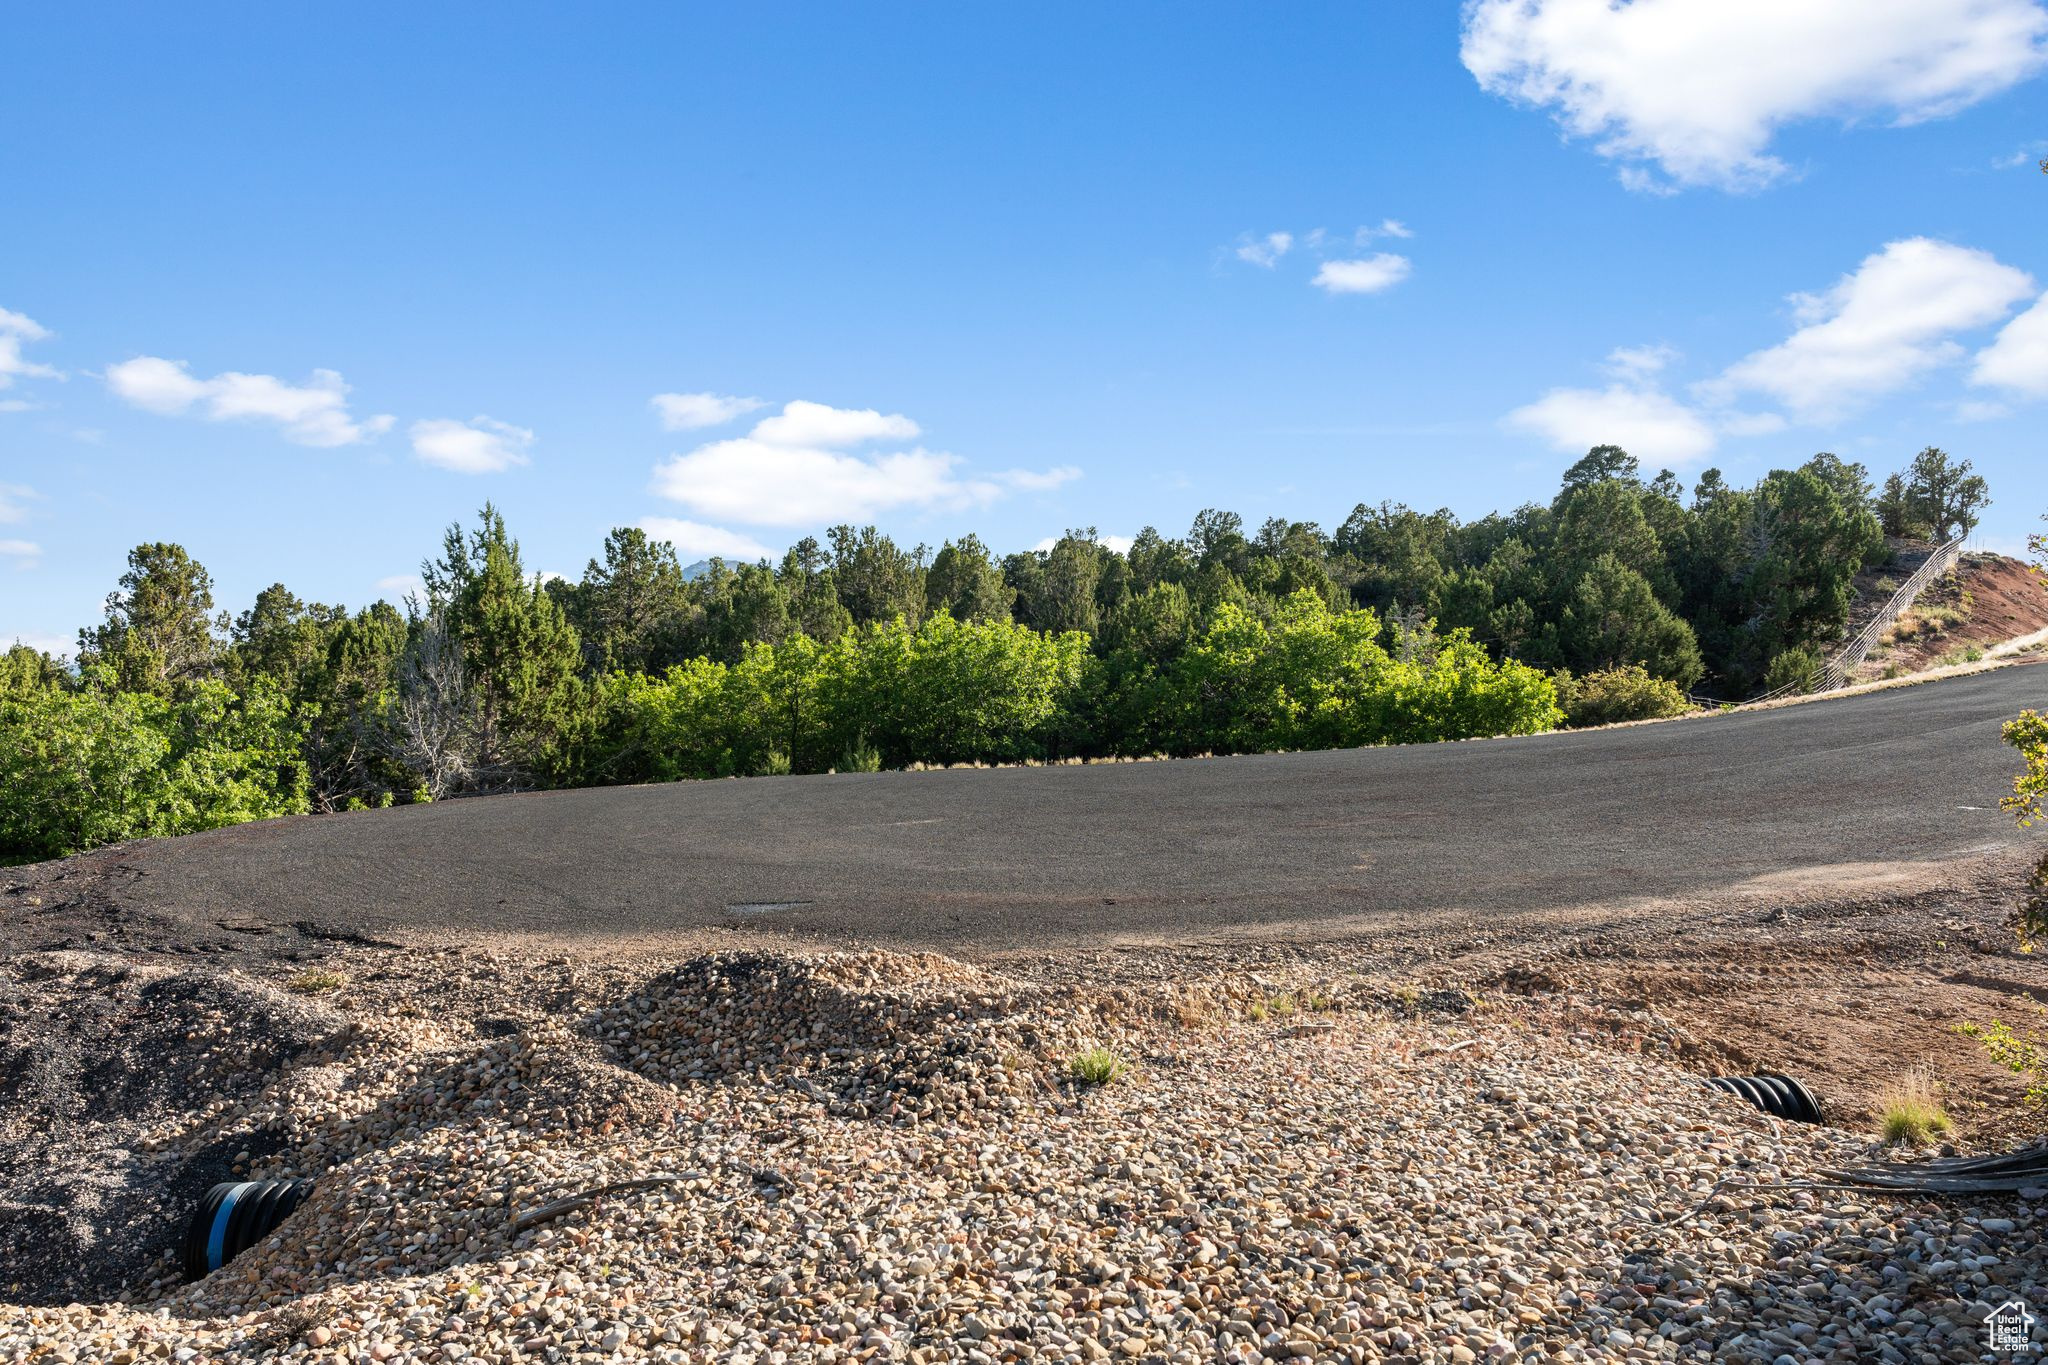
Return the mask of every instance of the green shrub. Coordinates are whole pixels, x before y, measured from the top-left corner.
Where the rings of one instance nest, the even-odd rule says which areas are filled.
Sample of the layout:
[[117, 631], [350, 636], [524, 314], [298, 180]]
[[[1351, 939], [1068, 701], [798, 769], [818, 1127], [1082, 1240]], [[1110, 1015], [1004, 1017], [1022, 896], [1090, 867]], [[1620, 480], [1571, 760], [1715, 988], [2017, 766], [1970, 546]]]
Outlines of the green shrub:
[[1223, 603], [1209, 629], [1176, 660], [1163, 681], [1162, 729], [1172, 751], [1179, 754], [1324, 749], [1541, 732], [1562, 720], [1551, 678], [1514, 659], [1496, 663], [1461, 629], [1397, 658], [1383, 646], [1380, 616], [1369, 609], [1334, 611], [1319, 596], [1301, 589], [1279, 606], [1269, 624], [1235, 603]]
[[[2024, 828], [2041, 819], [2048, 800], [2048, 717], [2029, 709], [2003, 727], [2003, 740], [2021, 753], [2026, 769], [2014, 779], [2013, 795], [2002, 799], [2001, 806], [2012, 813]], [[2048, 853], [2038, 862], [2015, 916], [2015, 925], [2021, 946], [2030, 951], [2048, 935]]]
[[1788, 688], [1795, 693], [1808, 693], [1821, 666], [1819, 655], [1813, 649], [1802, 648], [1783, 651], [1773, 657], [1766, 671], [1763, 683], [1764, 692], [1769, 693]]
[[1640, 665], [1627, 665], [1572, 680], [1568, 697], [1562, 701], [1568, 723], [1576, 728], [1683, 715], [1694, 708], [1675, 682], [1653, 676]]
[[79, 689], [45, 688], [0, 699], [0, 863], [52, 858], [131, 838], [180, 834], [309, 810], [308, 779], [299, 751], [300, 733], [276, 685], [259, 678], [240, 699], [216, 681], [193, 684], [176, 700], [148, 693], [113, 691], [109, 679], [97, 678]]
[[837, 765], [837, 771], [844, 773], [874, 773], [882, 770], [881, 752], [872, 746], [857, 742], [845, 750]]
[[2018, 1033], [2002, 1021], [1995, 1019], [1988, 1026], [1968, 1023], [1957, 1026], [1956, 1031], [1979, 1042], [1989, 1059], [2021, 1078], [2026, 1087], [2025, 1097], [2027, 1104], [2038, 1107], [2048, 1103], [2048, 1052], [2038, 1037], [2028, 1037]]
[[2002, 800], [2002, 808], [2014, 814], [2023, 827], [2042, 817], [2044, 801], [2048, 801], [2048, 716], [2028, 710], [2002, 728], [2003, 741], [2018, 750], [2025, 764], [2025, 770], [2015, 778], [2013, 795]]

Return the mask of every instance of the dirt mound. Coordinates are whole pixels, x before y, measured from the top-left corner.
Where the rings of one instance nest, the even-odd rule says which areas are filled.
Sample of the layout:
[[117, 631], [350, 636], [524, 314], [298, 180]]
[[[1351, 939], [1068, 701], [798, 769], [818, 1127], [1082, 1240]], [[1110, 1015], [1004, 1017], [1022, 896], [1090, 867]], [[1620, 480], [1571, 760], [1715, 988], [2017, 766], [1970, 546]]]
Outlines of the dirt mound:
[[263, 1100], [284, 1074], [337, 1057], [356, 1042], [357, 1028], [338, 1012], [240, 977], [121, 964], [78, 954], [52, 954], [11, 959], [0, 965], [0, 1256], [9, 1297], [25, 1303], [104, 1296], [142, 1275], [171, 1249], [203, 1191], [279, 1145]]

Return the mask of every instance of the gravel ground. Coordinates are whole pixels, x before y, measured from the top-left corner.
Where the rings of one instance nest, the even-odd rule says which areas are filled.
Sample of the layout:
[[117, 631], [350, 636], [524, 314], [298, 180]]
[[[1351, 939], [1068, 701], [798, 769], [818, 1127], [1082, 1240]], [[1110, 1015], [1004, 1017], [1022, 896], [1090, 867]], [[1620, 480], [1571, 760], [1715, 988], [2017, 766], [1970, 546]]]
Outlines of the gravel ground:
[[[1554, 993], [1504, 999], [1401, 990], [1360, 976], [1219, 971], [1177, 984], [1030, 982], [934, 956], [777, 954], [748, 950], [658, 966], [449, 954], [410, 962], [337, 955], [348, 983], [312, 1004], [257, 981], [184, 981], [219, 968], [151, 969], [115, 989], [201, 1002], [188, 1028], [149, 1036], [166, 1071], [212, 1057], [205, 1113], [156, 1104], [41, 1115], [64, 1162], [95, 1195], [60, 1209], [62, 1176], [11, 1192], [0, 1226], [79, 1224], [80, 1278], [126, 1276], [114, 1302], [0, 1305], [0, 1361], [211, 1361], [1409, 1360], [1977, 1361], [1984, 1314], [2015, 1296], [2048, 1307], [2038, 1198], [1902, 1201], [1800, 1186], [1872, 1149], [1852, 1132], [1780, 1124], [1703, 1085], [1676, 1060], [1684, 1040], [1657, 1016]], [[107, 1171], [135, 1164], [155, 1170], [317, 1177], [318, 1191], [267, 1241], [198, 1284], [180, 1285], [167, 1258], [120, 1264], [93, 1249], [137, 1232]], [[74, 1048], [130, 1056], [110, 1018], [76, 1008], [107, 981], [107, 962], [71, 953], [9, 963], [65, 1012]], [[1133, 1066], [1109, 1085], [1083, 1086], [1065, 1073], [1075, 1051], [1098, 1043]], [[545, 1217], [551, 1201], [620, 1182], [648, 1182]], [[7, 1017], [10, 1044], [49, 1036], [50, 1018]], [[296, 1032], [282, 1052], [245, 1046], [282, 1019]]]

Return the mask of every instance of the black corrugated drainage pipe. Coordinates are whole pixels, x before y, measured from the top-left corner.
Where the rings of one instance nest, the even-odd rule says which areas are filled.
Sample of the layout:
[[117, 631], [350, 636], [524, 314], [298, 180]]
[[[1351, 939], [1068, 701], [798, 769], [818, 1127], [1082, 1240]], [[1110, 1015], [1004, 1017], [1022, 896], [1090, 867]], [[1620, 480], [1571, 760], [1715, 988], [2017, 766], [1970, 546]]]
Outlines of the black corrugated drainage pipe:
[[200, 1279], [269, 1235], [311, 1192], [315, 1183], [309, 1180], [222, 1182], [212, 1187], [195, 1212], [186, 1234], [183, 1252], [184, 1272], [188, 1280]]
[[1814, 1094], [1800, 1082], [1788, 1076], [1775, 1073], [1761, 1073], [1756, 1075], [1711, 1078], [1710, 1085], [1739, 1097], [1767, 1114], [1796, 1122], [1815, 1124], [1823, 1122], [1821, 1105]]

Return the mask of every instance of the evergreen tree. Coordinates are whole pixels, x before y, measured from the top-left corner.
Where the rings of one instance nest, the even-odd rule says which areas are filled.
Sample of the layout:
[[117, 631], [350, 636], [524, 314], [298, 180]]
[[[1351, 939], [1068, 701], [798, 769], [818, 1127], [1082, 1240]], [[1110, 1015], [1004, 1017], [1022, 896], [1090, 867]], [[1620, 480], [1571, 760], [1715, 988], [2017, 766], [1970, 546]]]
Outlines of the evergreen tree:
[[460, 649], [474, 718], [476, 751], [472, 769], [484, 785], [522, 785], [546, 773], [577, 718], [580, 642], [556, 601], [525, 573], [517, 543], [508, 536], [502, 515], [487, 503], [479, 516], [479, 527], [465, 538], [459, 525], [448, 528], [442, 559], [422, 565], [431, 608], [446, 613], [447, 630]]
[[841, 524], [828, 530], [839, 598], [857, 625], [895, 620], [899, 616], [914, 625], [926, 612], [925, 548], [906, 552], [872, 526], [858, 529]]
[[1983, 509], [1991, 504], [1985, 479], [1972, 473], [1970, 460], [1955, 460], [1937, 447], [1926, 447], [1914, 458], [1906, 480], [1905, 498], [1911, 520], [1928, 527], [1932, 538], [1941, 543], [1975, 528]]
[[1575, 672], [1590, 674], [1635, 664], [1686, 689], [1698, 682], [1704, 670], [1693, 629], [1660, 602], [1646, 579], [1615, 556], [1604, 555], [1596, 559], [1575, 585], [1562, 614], [1559, 631], [1566, 658]]
[[979, 537], [969, 534], [957, 542], [947, 541], [935, 556], [926, 576], [926, 607], [933, 612], [943, 610], [959, 621], [1010, 621], [1015, 593], [1004, 582], [1002, 572]]
[[238, 680], [262, 676], [276, 682], [287, 696], [298, 699], [317, 684], [317, 674], [324, 665], [333, 634], [347, 618], [346, 608], [302, 602], [280, 582], [260, 591], [253, 605], [236, 618], [232, 631], [231, 663]]
[[605, 541], [601, 559], [591, 559], [573, 592], [558, 592], [566, 615], [582, 640], [587, 666], [593, 670], [655, 671], [675, 658], [690, 611], [686, 579], [672, 543], [653, 539], [637, 527], [614, 528]]
[[128, 554], [128, 569], [105, 602], [105, 623], [79, 632], [80, 668], [105, 667], [120, 690], [167, 696], [184, 683], [212, 675], [218, 667], [222, 648], [217, 632], [226, 630], [225, 614], [215, 619], [211, 576], [180, 545], [155, 542], [137, 547]]
[[1596, 445], [1583, 457], [1568, 468], [1563, 477], [1560, 499], [1577, 490], [1599, 483], [1613, 481], [1635, 485], [1639, 480], [1639, 462], [1620, 447], [1611, 445]]

